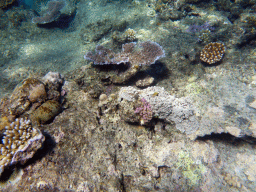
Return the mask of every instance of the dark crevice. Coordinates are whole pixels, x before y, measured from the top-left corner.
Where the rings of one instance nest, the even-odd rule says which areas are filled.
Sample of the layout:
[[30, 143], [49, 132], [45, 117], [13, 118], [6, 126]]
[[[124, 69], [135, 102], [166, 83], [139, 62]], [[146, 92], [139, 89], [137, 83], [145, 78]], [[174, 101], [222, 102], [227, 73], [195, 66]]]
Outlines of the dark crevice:
[[249, 136], [236, 137], [228, 133], [221, 133], [219, 134], [215, 133], [211, 133], [213, 134], [203, 136], [199, 136], [195, 139], [199, 141], [204, 141], [211, 140], [217, 142], [222, 142], [229, 143], [233, 145], [240, 145], [244, 144], [244, 142], [248, 143], [254, 146], [255, 144], [256, 146], [256, 138]]

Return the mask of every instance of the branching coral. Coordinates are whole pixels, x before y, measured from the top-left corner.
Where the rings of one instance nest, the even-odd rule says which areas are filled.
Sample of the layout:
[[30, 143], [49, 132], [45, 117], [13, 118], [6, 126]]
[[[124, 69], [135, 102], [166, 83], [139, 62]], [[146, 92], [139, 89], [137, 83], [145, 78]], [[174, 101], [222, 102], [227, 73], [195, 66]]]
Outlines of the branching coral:
[[17, 118], [15, 121], [6, 126], [5, 126], [3, 134], [4, 134], [2, 141], [2, 144], [0, 144], [0, 173], [1, 175], [5, 168], [18, 162], [22, 164], [26, 163], [27, 160], [31, 158], [38, 149], [41, 148], [42, 144], [43, 143], [45, 139], [41, 132], [36, 128], [33, 128], [29, 119], [23, 118]]

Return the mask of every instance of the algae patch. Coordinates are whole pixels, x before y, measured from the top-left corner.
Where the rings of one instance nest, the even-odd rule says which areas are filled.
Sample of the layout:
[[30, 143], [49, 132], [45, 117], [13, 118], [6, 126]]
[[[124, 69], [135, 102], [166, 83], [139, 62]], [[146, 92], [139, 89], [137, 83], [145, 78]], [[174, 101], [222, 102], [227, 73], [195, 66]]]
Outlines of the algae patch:
[[188, 152], [184, 151], [181, 151], [178, 156], [178, 161], [176, 164], [176, 165], [180, 170], [181, 171], [183, 176], [188, 180], [188, 184], [191, 186], [197, 185], [200, 184], [200, 180], [202, 179], [202, 174], [206, 172], [206, 168], [201, 162], [201, 160], [199, 163], [194, 161], [193, 160], [190, 156]]

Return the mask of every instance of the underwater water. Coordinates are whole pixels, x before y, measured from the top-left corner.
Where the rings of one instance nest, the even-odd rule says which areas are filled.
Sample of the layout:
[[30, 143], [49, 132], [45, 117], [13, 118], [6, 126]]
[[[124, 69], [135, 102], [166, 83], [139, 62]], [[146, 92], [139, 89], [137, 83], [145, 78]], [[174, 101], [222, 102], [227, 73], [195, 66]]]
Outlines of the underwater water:
[[256, 1], [213, 0], [209, 1], [197, 0], [90, 0], [12, 1], [0, 0], [0, 110], [1, 150], [0, 163], [1, 191], [132, 191], [255, 191], [256, 185], [256, 28]]

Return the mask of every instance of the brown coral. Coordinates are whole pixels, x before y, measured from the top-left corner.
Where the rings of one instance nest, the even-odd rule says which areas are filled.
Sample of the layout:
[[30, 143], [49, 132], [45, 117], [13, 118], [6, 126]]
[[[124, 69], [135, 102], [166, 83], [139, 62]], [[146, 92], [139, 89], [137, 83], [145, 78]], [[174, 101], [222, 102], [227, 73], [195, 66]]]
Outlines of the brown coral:
[[203, 49], [200, 54], [200, 59], [204, 62], [209, 64], [213, 64], [220, 61], [222, 59], [225, 52], [225, 47], [223, 43], [214, 42], [210, 42], [212, 43], [207, 44]]
[[40, 124], [41, 122], [42, 124], [46, 123], [51, 120], [60, 113], [61, 109], [61, 105], [57, 101], [53, 100], [48, 100], [39, 107], [34, 111], [30, 115], [31, 121], [36, 124], [36, 123]]

